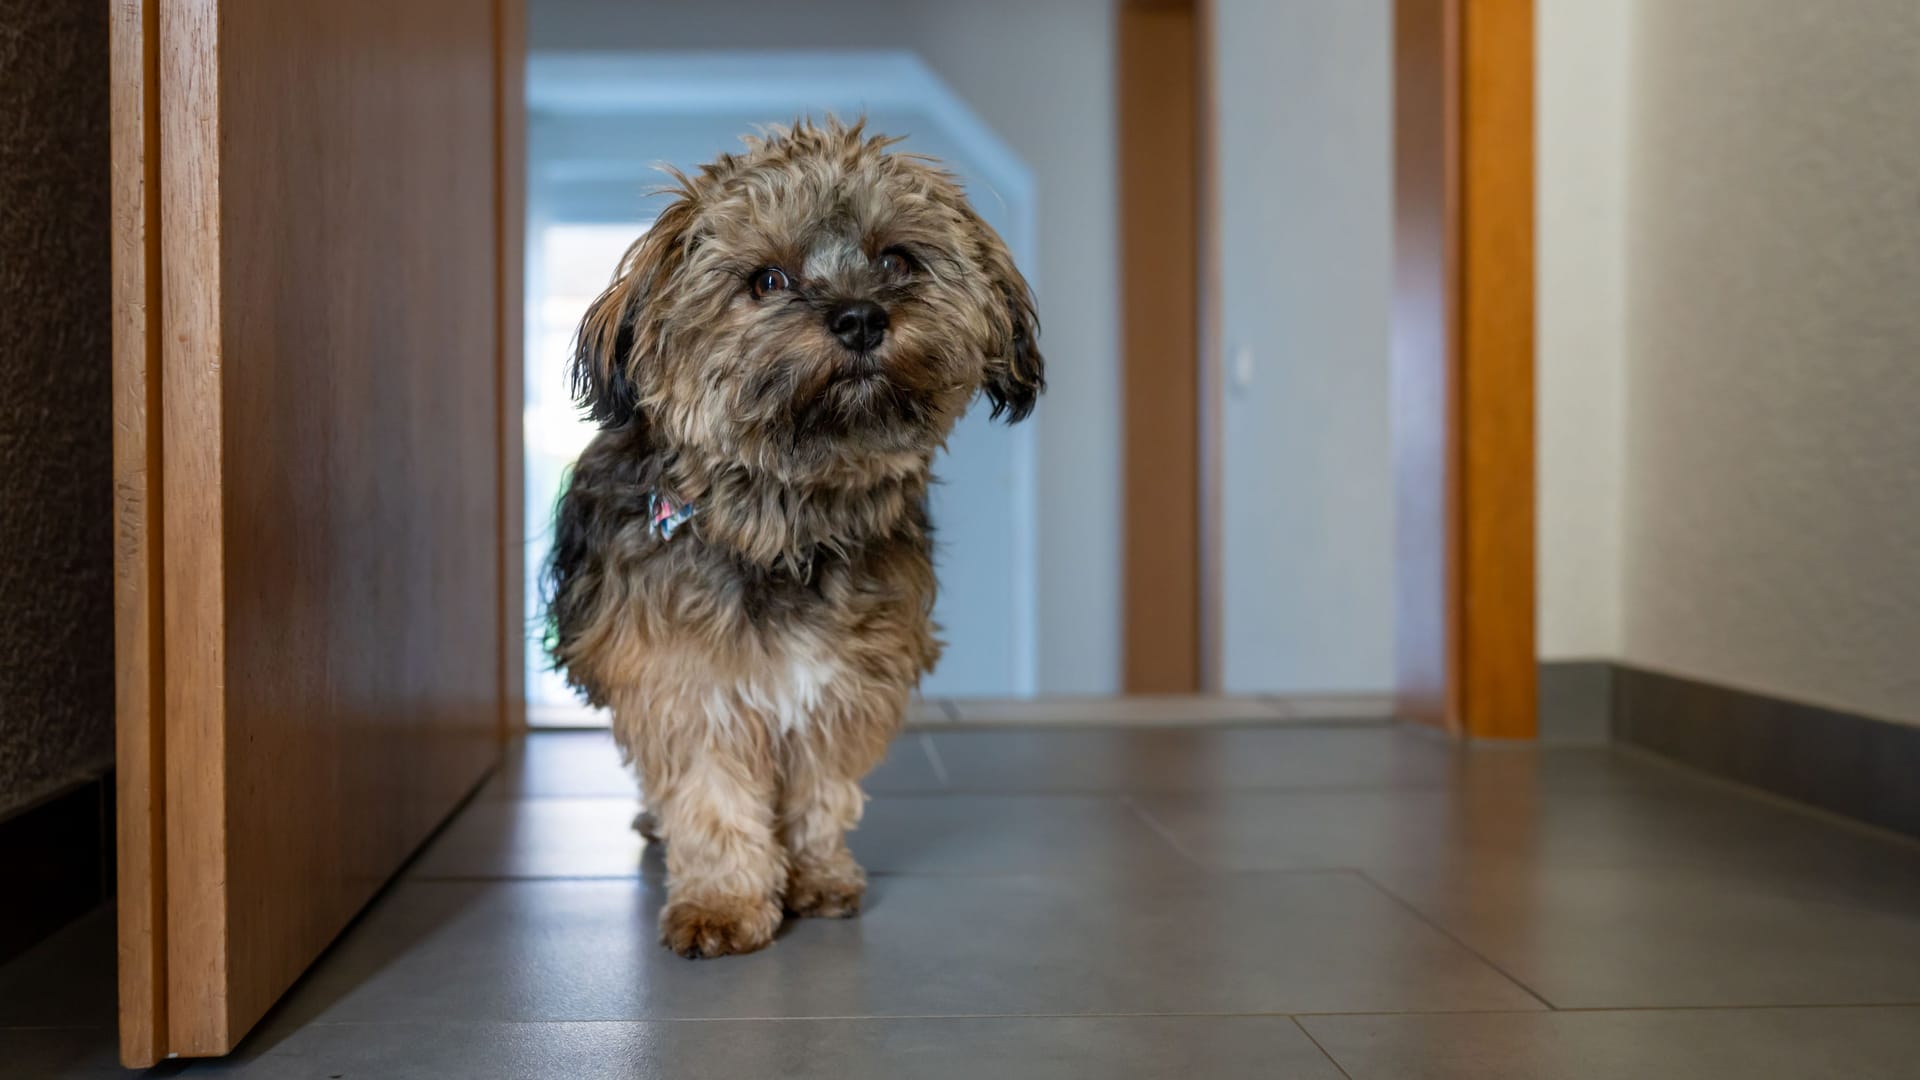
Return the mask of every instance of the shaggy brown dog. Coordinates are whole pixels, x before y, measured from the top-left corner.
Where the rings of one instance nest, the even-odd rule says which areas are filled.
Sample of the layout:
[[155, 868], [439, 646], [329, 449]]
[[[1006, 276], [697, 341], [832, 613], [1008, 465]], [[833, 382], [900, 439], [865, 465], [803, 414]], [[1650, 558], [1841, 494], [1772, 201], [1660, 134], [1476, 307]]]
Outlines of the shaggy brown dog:
[[633, 761], [667, 853], [669, 896], [659, 918], [664, 944], [689, 958], [754, 951], [770, 943], [783, 915], [844, 917], [857, 913], [866, 882], [844, 839], [863, 811], [859, 779], [880, 761], [919, 680], [941, 652], [930, 616], [936, 591], [926, 506], [930, 460], [979, 391], [1011, 422], [1029, 414], [1044, 384], [1033, 299], [1002, 241], [971, 209], [955, 179], [927, 159], [887, 150], [892, 141], [834, 121], [775, 130], [679, 181], [674, 200], [629, 251], [580, 328], [573, 372], [577, 397], [603, 429], [577, 462], [559, 506], [548, 582], [553, 658], [593, 703], [612, 706], [616, 738]]

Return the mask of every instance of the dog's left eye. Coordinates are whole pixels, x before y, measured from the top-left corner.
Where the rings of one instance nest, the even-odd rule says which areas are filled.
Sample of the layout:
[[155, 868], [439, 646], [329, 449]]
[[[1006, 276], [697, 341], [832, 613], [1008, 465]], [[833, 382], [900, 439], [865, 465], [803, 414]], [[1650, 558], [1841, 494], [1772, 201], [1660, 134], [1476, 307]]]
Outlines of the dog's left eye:
[[911, 274], [915, 267], [912, 257], [902, 249], [891, 248], [882, 253], [877, 261], [877, 265], [881, 272], [891, 277], [902, 278]]
[[752, 292], [757, 299], [770, 293], [783, 291], [789, 288], [791, 283], [785, 272], [775, 267], [767, 267], [756, 272], [752, 280]]

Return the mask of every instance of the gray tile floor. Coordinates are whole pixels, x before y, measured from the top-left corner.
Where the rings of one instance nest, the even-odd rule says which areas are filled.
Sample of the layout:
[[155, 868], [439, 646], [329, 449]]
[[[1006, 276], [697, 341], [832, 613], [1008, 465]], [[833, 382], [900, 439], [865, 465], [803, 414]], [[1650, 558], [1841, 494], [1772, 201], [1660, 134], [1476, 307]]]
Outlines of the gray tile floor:
[[[527, 743], [230, 1060], [182, 1070], [247, 1077], [1075, 1077], [1847, 1078], [1920, 1077], [1920, 845], [1855, 828], [1637, 756], [1596, 746], [1462, 748], [1386, 723], [1228, 728], [939, 730], [905, 735], [870, 785], [873, 798], [854, 846], [874, 877], [867, 911], [858, 921], [793, 924], [766, 953], [706, 963], [680, 960], [654, 943], [652, 918], [663, 894], [659, 861], [630, 830], [633, 790], [604, 734], [541, 734]], [[112, 1075], [112, 915], [103, 911], [0, 971], [0, 1075]]]

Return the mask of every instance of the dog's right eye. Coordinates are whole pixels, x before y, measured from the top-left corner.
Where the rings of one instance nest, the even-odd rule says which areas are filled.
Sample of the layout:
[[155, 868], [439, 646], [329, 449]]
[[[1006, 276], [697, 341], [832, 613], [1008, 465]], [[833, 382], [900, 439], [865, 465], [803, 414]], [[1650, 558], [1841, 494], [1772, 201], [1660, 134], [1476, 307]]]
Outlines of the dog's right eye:
[[787, 275], [777, 267], [767, 267], [756, 272], [752, 280], [752, 292], [757, 299], [772, 293], [789, 289], [791, 284]]

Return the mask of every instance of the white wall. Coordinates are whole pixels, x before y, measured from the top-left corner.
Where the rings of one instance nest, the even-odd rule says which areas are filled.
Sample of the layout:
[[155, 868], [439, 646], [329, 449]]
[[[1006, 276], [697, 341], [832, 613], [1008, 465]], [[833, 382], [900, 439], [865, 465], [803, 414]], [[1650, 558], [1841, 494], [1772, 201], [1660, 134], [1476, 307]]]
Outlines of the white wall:
[[1631, 207], [1623, 651], [1629, 661], [1876, 715], [1920, 723], [1920, 181], [1920, 6], [1909, 0], [1859, 0], [1814, 6], [1792, 0], [1689, 0], [1641, 3], [1636, 15]]
[[[1909, 0], [1863, 0], [1813, 5], [1793, 0], [1642, 0], [1631, 12], [1629, 45], [1612, 61], [1630, 74], [1625, 196], [1616, 221], [1625, 239], [1624, 393], [1618, 657], [1634, 664], [1901, 721], [1920, 723], [1920, 186], [1920, 7]], [[1560, 2], [1544, 4], [1541, 65], [1598, 63], [1594, 39], [1549, 33]], [[1547, 441], [1592, 427], [1581, 401], [1562, 399], [1542, 416]], [[1556, 258], [1607, 257], [1596, 226], [1582, 247], [1577, 230]], [[1543, 560], [1567, 558], [1545, 526]], [[1548, 619], [1570, 625], [1550, 597]], [[1543, 371], [1568, 356], [1542, 354]]]
[[1224, 440], [1224, 685], [1234, 692], [1381, 692], [1393, 686], [1392, 472], [1388, 382], [1391, 233], [1391, 5], [1385, 0], [1218, 0], [1214, 45], [1218, 80], [1224, 360], [1228, 369]]
[[1628, 48], [1633, 4], [1619, 0], [1538, 0], [1536, 8], [1537, 214], [1538, 559], [1539, 651], [1545, 659], [1617, 657], [1621, 640], [1620, 590], [1625, 336], [1627, 126], [1631, 79]]
[[1113, 89], [1113, 20], [1111, 0], [972, 0], [968, 4], [841, 0], [797, 4], [784, 0], [647, 0], [533, 0], [529, 14], [530, 45], [536, 52], [689, 49], [913, 49], [1025, 159], [1037, 179], [1038, 269], [1031, 277], [1039, 299], [1050, 389], [1034, 419], [1038, 449], [1037, 686], [1042, 693], [1102, 693], [1118, 688], [1119, 624], [1119, 418], [1117, 344]]

